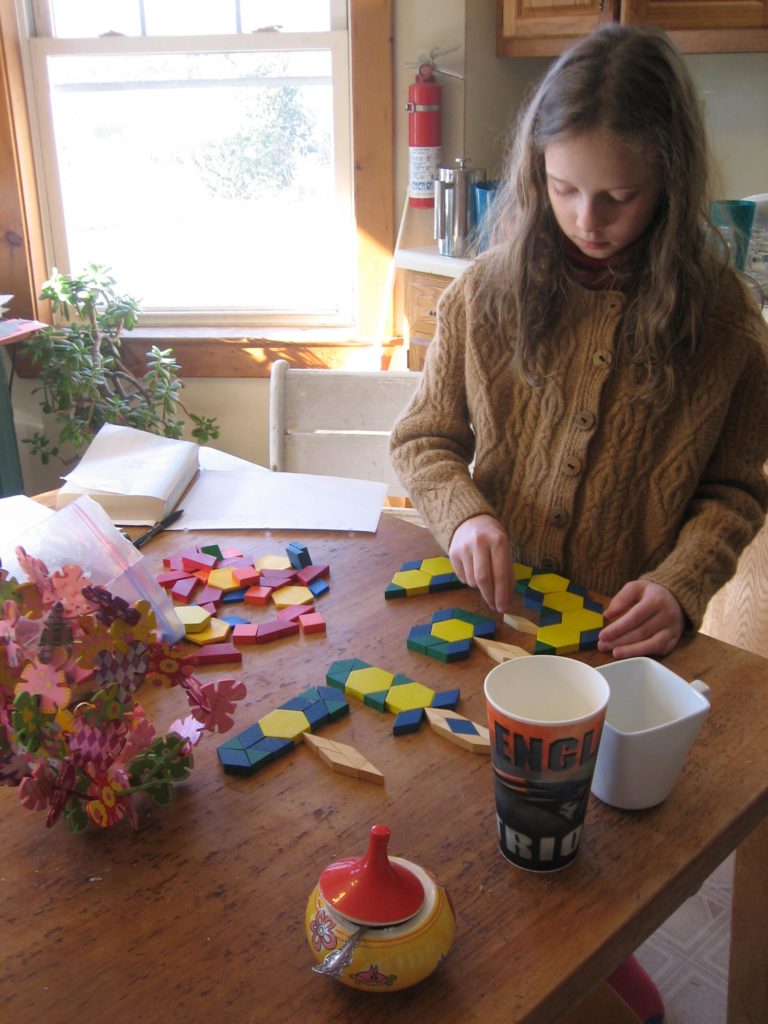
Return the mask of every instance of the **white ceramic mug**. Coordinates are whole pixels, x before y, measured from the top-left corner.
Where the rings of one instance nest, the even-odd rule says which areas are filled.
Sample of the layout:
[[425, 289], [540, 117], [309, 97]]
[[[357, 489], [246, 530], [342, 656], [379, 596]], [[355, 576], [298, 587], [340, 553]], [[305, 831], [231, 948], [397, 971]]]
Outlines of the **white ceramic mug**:
[[690, 684], [666, 667], [650, 658], [636, 657], [597, 668], [611, 687], [605, 722], [592, 783], [592, 791], [601, 801], [621, 809], [632, 810], [652, 807], [665, 800], [675, 785], [689, 751], [710, 708], [707, 696], [709, 688], [699, 679]]

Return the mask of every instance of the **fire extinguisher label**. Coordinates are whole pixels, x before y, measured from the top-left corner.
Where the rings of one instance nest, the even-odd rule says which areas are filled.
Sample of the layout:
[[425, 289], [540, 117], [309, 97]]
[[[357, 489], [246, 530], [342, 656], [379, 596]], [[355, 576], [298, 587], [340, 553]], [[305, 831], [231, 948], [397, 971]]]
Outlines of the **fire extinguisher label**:
[[409, 197], [413, 199], [419, 199], [434, 200], [434, 184], [440, 161], [441, 151], [440, 147], [409, 147]]

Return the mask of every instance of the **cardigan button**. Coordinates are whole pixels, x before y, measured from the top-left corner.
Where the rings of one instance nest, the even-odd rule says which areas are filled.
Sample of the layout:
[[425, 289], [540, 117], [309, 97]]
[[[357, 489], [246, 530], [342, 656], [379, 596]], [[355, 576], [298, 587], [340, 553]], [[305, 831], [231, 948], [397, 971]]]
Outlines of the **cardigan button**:
[[567, 510], [559, 506], [558, 508], [554, 509], [551, 518], [551, 524], [557, 527], [562, 527], [566, 526], [569, 520], [569, 514]]
[[540, 567], [548, 572], [559, 572], [560, 566], [559, 562], [555, 557], [544, 556], [539, 563]]
[[582, 410], [575, 415], [574, 420], [576, 427], [583, 430], [590, 430], [594, 426], [595, 420], [595, 416], [590, 410]]
[[567, 458], [563, 465], [563, 472], [565, 476], [572, 477], [576, 476], [582, 471], [582, 461], [577, 457], [572, 455]]
[[592, 361], [594, 366], [600, 368], [607, 368], [611, 366], [612, 362], [612, 354], [606, 350], [598, 350], [593, 354]]

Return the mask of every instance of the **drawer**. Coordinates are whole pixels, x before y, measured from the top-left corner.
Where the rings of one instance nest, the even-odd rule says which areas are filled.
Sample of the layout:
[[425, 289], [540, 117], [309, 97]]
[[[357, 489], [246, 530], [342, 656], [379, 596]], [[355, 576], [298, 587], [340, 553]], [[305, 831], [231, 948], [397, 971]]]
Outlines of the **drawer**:
[[414, 272], [408, 272], [406, 280], [405, 313], [410, 334], [431, 339], [435, 333], [437, 322], [437, 304], [442, 292], [454, 280], [450, 277]]

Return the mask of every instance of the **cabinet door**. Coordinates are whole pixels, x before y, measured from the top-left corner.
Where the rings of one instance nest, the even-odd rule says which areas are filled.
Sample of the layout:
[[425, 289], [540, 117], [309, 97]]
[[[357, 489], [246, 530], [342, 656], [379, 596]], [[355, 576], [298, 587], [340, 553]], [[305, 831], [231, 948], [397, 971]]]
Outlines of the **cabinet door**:
[[645, 24], [659, 27], [667, 31], [682, 52], [758, 52], [768, 50], [768, 0], [621, 0], [621, 21], [626, 24]]
[[768, 26], [768, 0], [623, 0], [621, 7], [622, 13], [621, 20], [626, 23], [651, 24], [667, 30], [756, 28]]
[[551, 56], [559, 53], [578, 38], [586, 34], [602, 22], [617, 20], [619, 13], [619, 0], [497, 0], [498, 34], [497, 56]]
[[408, 347], [408, 369], [413, 370], [420, 370], [423, 366], [427, 348], [435, 333], [437, 325], [437, 303], [444, 289], [452, 282], [453, 278], [417, 272], [407, 272], [405, 280], [405, 305], [406, 331]]

